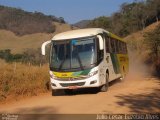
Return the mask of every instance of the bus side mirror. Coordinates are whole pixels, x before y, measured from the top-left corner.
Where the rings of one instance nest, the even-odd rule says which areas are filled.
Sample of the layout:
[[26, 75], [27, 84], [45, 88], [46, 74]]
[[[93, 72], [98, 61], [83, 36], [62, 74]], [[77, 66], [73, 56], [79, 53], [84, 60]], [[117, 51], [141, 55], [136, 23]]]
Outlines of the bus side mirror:
[[51, 43], [51, 40], [44, 42], [41, 47], [41, 51], [42, 55], [45, 55], [46, 53], [46, 49], [45, 51], [46, 45], [47, 45]]
[[97, 36], [99, 40], [99, 46], [100, 50], [103, 50], [104, 49], [103, 45], [104, 47], [103, 43], [103, 39], [101, 35], [97, 35]]

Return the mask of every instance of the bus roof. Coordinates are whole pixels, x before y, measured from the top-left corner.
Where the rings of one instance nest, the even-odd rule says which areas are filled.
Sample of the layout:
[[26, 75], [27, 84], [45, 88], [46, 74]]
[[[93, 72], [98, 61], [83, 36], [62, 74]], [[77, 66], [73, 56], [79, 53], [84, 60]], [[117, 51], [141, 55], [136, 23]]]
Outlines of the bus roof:
[[86, 28], [88, 29], [83, 29], [73, 30], [65, 32], [60, 33], [56, 35], [51, 39], [54, 40], [58, 40], [71, 39], [76, 38], [87, 37], [96, 35], [100, 33], [103, 33], [104, 30], [99, 28]]
[[88, 28], [84, 29], [72, 30], [71, 31], [63, 32], [55, 35], [52, 39], [53, 40], [57, 40], [55, 41], [59, 40], [63, 40], [70, 39], [79, 38], [93, 36], [101, 33], [106, 32], [109, 36], [119, 40], [123, 41], [123, 39], [105, 30], [100, 28]]

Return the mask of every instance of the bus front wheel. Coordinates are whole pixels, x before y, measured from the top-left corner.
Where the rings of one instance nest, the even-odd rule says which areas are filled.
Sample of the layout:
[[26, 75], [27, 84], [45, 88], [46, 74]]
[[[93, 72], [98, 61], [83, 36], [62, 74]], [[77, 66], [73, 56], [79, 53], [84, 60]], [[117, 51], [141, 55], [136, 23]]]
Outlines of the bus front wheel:
[[108, 89], [109, 85], [108, 80], [108, 76], [109, 76], [107, 72], [106, 74], [106, 83], [100, 87], [100, 91], [102, 92], [106, 92]]

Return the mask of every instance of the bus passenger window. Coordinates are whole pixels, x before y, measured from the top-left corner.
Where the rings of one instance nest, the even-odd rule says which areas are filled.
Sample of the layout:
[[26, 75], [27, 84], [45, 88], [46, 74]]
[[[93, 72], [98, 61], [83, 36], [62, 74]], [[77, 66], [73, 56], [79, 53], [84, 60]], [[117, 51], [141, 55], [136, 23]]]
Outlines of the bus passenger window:
[[105, 41], [106, 53], [109, 53], [110, 52], [110, 48], [108, 47], [110, 46], [109, 43], [109, 37], [105, 35]]
[[127, 53], [127, 48], [126, 43], [123, 43], [123, 53], [127, 54], [125, 53]]
[[121, 41], [118, 41], [118, 52], [120, 55], [121, 51]]
[[123, 51], [123, 44], [120, 40], [120, 52], [122, 55]]
[[118, 54], [119, 53], [118, 40], [115, 39], [116, 52]]
[[126, 50], [125, 49], [125, 43], [123, 41], [123, 54], [124, 54]]
[[110, 39], [111, 45], [111, 52], [114, 53], [115, 53], [115, 42], [114, 44], [115, 40], [112, 38]]
[[125, 42], [125, 52], [127, 55], [127, 44]]

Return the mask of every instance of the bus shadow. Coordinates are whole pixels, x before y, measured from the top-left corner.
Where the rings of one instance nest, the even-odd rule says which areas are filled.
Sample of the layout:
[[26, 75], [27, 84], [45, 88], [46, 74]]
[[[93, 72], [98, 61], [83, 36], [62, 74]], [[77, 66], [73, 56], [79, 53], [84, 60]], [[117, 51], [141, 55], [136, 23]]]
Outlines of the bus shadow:
[[121, 78], [119, 78], [114, 80], [110, 82], [109, 83], [109, 87], [113, 86], [114, 85], [122, 82], [123, 81], [119, 79]]
[[[116, 96], [114, 96], [120, 100], [116, 103], [122, 107], [126, 107], [130, 108], [130, 112], [137, 113], [158, 113], [160, 109], [160, 96], [159, 91], [160, 93], [160, 88], [154, 88], [151, 93], [135, 94], [135, 93], [128, 95], [123, 95], [123, 94]], [[159, 81], [156, 83], [160, 85], [160, 82]]]
[[[62, 92], [57, 95], [55, 96], [71, 96], [76, 95], [89, 94], [98, 94], [100, 92], [100, 88], [82, 88], [80, 89], [76, 89], [74, 90], [70, 93], [65, 93], [64, 91], [60, 91]], [[119, 79], [115, 79], [117, 80], [114, 80], [110, 82], [109, 83], [109, 87], [110, 87], [116, 84], [121, 82], [121, 80]]]
[[65, 95], [76, 95], [89, 94], [97, 94], [99, 92], [98, 88], [81, 88], [83, 89], [79, 89], [73, 90], [71, 93], [67, 94], [69, 93], [65, 93]]

